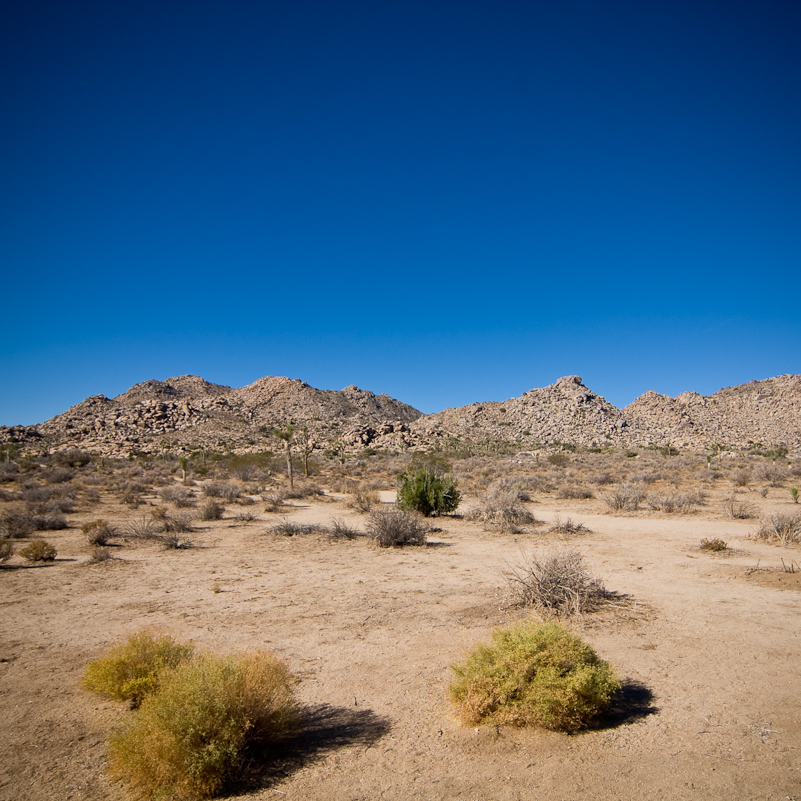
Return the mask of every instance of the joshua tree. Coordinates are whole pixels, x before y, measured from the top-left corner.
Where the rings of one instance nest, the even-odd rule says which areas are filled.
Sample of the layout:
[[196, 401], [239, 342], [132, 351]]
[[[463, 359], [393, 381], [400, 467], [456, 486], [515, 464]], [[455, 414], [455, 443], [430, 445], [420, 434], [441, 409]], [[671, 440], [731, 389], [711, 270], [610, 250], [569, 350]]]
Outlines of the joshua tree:
[[284, 444], [286, 454], [287, 468], [290, 484], [290, 488], [294, 488], [291, 447], [294, 435], [294, 426], [291, 424], [288, 424], [282, 429], [275, 427], [271, 429], [271, 435], [285, 443]]

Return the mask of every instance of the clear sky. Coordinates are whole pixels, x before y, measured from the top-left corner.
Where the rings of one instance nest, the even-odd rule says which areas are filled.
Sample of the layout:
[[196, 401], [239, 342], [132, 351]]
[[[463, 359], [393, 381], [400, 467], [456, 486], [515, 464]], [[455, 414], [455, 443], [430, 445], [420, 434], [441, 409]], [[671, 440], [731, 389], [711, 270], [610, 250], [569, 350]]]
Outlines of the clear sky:
[[707, 393], [746, 381], [801, 370], [801, 4], [783, 0], [457, 0], [167, 0], [25, 1], [5, 5], [0, 28], [0, 262], [3, 300], [0, 345], [0, 425], [39, 423], [93, 394], [114, 395], [143, 380], [190, 373], [236, 387], [266, 375], [288, 375], [327, 390], [355, 384], [431, 412], [476, 401], [507, 399], [572, 373], [619, 407], [646, 391]]

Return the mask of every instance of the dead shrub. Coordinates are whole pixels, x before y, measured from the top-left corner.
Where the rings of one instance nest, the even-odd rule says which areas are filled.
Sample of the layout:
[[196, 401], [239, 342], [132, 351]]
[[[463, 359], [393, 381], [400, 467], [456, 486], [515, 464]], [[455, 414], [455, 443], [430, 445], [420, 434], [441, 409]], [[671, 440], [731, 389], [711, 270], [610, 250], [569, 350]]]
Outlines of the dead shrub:
[[325, 496], [325, 491], [322, 487], [315, 483], [310, 481], [296, 481], [293, 488], [284, 489], [284, 497], [291, 499], [303, 499], [316, 496]]
[[360, 485], [352, 491], [348, 502], [348, 506], [362, 513], [369, 513], [371, 509], [381, 501], [377, 490], [368, 486]]
[[361, 534], [358, 530], [346, 522], [332, 517], [328, 535], [330, 539], [335, 540], [345, 539], [350, 540], [357, 538]]
[[572, 499], [579, 500], [590, 499], [594, 497], [592, 490], [574, 485], [567, 485], [560, 488], [557, 493], [557, 498], [562, 499]]
[[779, 487], [788, 477], [788, 472], [785, 467], [775, 462], [767, 462], [758, 465], [754, 472], [754, 478], [758, 481], [768, 482], [773, 487]]
[[525, 526], [534, 524], [538, 522], [533, 514], [520, 501], [520, 488], [517, 484], [506, 479], [498, 479], [490, 485], [479, 501], [479, 506], [468, 513], [468, 519], [480, 521], [489, 524], [503, 533], [517, 533]]
[[196, 505], [196, 500], [194, 494], [189, 488], [179, 485], [167, 487], [161, 490], [160, 497], [166, 502], [168, 502], [179, 508], [189, 508]]
[[567, 536], [591, 533], [591, 531], [587, 526], [580, 522], [574, 521], [568, 516], [563, 522], [559, 515], [555, 515], [555, 521], [549, 530], [552, 533], [556, 533]]
[[545, 613], [557, 615], [578, 615], [594, 606], [607, 595], [602, 582], [590, 575], [580, 551], [570, 550], [546, 554], [528, 554], [519, 564], [509, 567], [504, 574], [508, 584], [508, 592], [512, 599], [512, 605], [532, 607]]
[[703, 493], [649, 493], [646, 498], [646, 502], [650, 509], [661, 511], [668, 513], [689, 513], [695, 511], [695, 507], [703, 502]]
[[89, 558], [86, 563], [92, 565], [114, 560], [116, 560], [112, 553], [111, 549], [101, 546], [96, 546], [92, 548], [92, 550]]
[[243, 494], [243, 488], [242, 484], [235, 482], [207, 481], [203, 486], [202, 493], [206, 496], [212, 498], [220, 498], [228, 502], [234, 502]]
[[637, 485], [627, 484], [619, 488], [611, 491], [602, 492], [600, 496], [610, 509], [614, 511], [636, 511], [639, 507], [640, 503], [644, 500], [645, 494], [641, 487]]
[[314, 524], [302, 524], [294, 522], [285, 518], [268, 529], [268, 533], [280, 536], [288, 537], [313, 534], [316, 533], [325, 533], [325, 528]]
[[142, 517], [128, 519], [124, 525], [122, 530], [125, 537], [136, 540], [150, 540], [157, 539], [158, 535], [156, 523], [152, 516], [144, 515]]
[[722, 508], [727, 517], [734, 519], [754, 519], [757, 515], [757, 511], [753, 504], [739, 500], [734, 494], [722, 502]]
[[796, 544], [801, 542], [801, 513], [776, 513], [760, 519], [759, 527], [753, 535], [753, 539], [764, 540], [771, 542], [779, 542], [783, 544]]
[[611, 473], [607, 471], [603, 471], [591, 475], [588, 480], [592, 483], [601, 486], [612, 484], [615, 480]]
[[101, 519], [92, 521], [82, 524], [81, 529], [90, 545], [97, 546], [105, 546], [116, 534], [116, 529], [108, 521]]
[[736, 487], [747, 487], [751, 480], [751, 472], [746, 469], [742, 468], [735, 471], [732, 477], [732, 481]]
[[30, 511], [10, 510], [6, 510], [0, 516], [0, 538], [6, 538], [16, 539], [28, 538], [36, 530], [35, 519], [34, 515]]
[[427, 530], [419, 514], [411, 511], [389, 508], [387, 509], [375, 509], [369, 515], [367, 525], [367, 533], [375, 545], [382, 547], [422, 546], [426, 545], [427, 537]]
[[284, 495], [280, 492], [274, 492], [270, 493], [262, 493], [261, 497], [265, 504], [265, 512], [270, 513], [274, 513], [286, 508], [286, 504], [284, 502]]
[[200, 519], [204, 521], [214, 521], [223, 519], [225, 508], [223, 505], [212, 499], [208, 499], [200, 508], [199, 515]]

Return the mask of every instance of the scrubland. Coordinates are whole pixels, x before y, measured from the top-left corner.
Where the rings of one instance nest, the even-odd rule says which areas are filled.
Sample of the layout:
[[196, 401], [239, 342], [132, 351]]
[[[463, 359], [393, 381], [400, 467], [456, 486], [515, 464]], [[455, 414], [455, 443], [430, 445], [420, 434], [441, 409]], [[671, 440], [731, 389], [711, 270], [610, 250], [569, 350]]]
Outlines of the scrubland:
[[[585, 452], [580, 448], [506, 455], [427, 454], [428, 463], [455, 475], [462, 500], [451, 513], [422, 517], [394, 510], [399, 477], [409, 470], [413, 455], [372, 453], [312, 460], [307, 478], [300, 462], [291, 488], [283, 456], [195, 454], [183, 466], [171, 456], [114, 461], [75, 451], [30, 460], [10, 453], [0, 465], [0, 706], [0, 799], [128, 799], [136, 789], [109, 763], [131, 711], [124, 702], [86, 689], [86, 667], [143, 629], [205, 654], [272, 654], [292, 674], [294, 726], [268, 750], [244, 750], [217, 792], [224, 797], [319, 799], [788, 799], [801, 798], [801, 730], [799, 592], [801, 588], [801, 509], [796, 500], [801, 470], [793, 458], [747, 455], [732, 457], [646, 451]], [[574, 733], [520, 723], [524, 716], [466, 714], [453, 701], [454, 670], [499, 630], [528, 620], [556, 622], [585, 641], [616, 673], [610, 706]]]

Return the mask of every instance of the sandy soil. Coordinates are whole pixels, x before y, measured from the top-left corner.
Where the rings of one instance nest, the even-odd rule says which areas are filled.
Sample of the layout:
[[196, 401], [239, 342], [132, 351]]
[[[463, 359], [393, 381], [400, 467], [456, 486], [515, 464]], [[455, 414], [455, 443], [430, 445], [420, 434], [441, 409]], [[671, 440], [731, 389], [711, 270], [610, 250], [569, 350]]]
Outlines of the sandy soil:
[[[605, 514], [597, 501], [556, 502], [543, 498], [531, 508], [546, 522], [557, 513], [585, 523], [593, 532], [565, 540], [544, 531], [515, 537], [498, 535], [462, 519], [443, 518], [426, 548], [376, 550], [364, 539], [332, 543], [313, 537], [280, 538], [264, 533], [277, 516], [262, 514], [256, 523], [199, 523], [192, 549], [167, 551], [155, 545], [127, 545], [114, 550], [119, 559], [88, 565], [88, 547], [78, 529], [47, 534], [60, 550], [54, 565], [28, 567], [16, 555], [0, 572], [3, 613], [0, 617], [0, 799], [130, 799], [127, 789], [104, 776], [105, 735], [125, 711], [79, 688], [83, 667], [110, 644], [147, 625], [213, 649], [269, 647], [284, 656], [301, 680], [297, 689], [305, 709], [306, 728], [272, 767], [254, 766], [237, 795], [256, 799], [463, 799], [471, 801], [606, 799], [801, 799], [801, 630], [798, 615], [801, 572], [784, 573], [781, 561], [801, 563], [800, 549], [776, 547], [747, 539], [754, 522], [725, 520], [712, 504], [693, 515]], [[571, 623], [626, 680], [625, 691], [595, 730], [574, 736], [534, 730], [467, 728], [455, 721], [448, 704], [449, 666], [499, 625], [530, 613], [504, 607], [503, 568], [529, 550], [556, 546], [577, 547], [607, 586], [628, 599]], [[291, 520], [328, 522], [333, 514], [363, 527], [364, 518], [333, 499], [296, 503]], [[698, 549], [702, 537], [722, 537], [732, 548], [719, 556]], [[120, 521], [132, 513], [116, 505], [103, 513]], [[97, 509], [75, 521], [98, 517]]]

